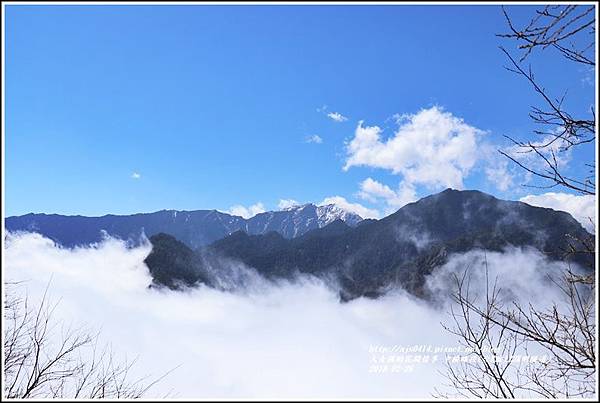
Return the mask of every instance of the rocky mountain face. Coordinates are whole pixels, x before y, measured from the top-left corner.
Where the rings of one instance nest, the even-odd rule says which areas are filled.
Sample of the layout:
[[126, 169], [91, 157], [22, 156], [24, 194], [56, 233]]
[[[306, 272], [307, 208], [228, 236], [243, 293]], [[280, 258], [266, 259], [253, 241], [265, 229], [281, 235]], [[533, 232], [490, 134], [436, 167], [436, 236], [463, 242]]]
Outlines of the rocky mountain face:
[[131, 241], [134, 245], [139, 243], [143, 234], [149, 237], [155, 234], [164, 233], [171, 235], [193, 249], [203, 246], [241, 230], [254, 235], [264, 234], [274, 230], [287, 239], [302, 235], [311, 230], [322, 227], [339, 218], [353, 227], [363, 219], [359, 216], [346, 211], [334, 205], [318, 206], [306, 204], [281, 211], [264, 212], [248, 219], [213, 210], [180, 211], [172, 210], [163, 210], [158, 212], [127, 215], [107, 215], [100, 217], [68, 216], [53, 214], [31, 214], [5, 218], [5, 228], [9, 231], [24, 231], [37, 232], [66, 247], [86, 245], [101, 241], [104, 233], [111, 236]]
[[[581, 225], [567, 213], [528, 205], [520, 202], [500, 200], [478, 191], [458, 191], [449, 189], [405, 206], [393, 214], [380, 220], [365, 220], [354, 227], [337, 218], [321, 228], [311, 223], [313, 229], [302, 227], [303, 232], [269, 231], [269, 225], [265, 226], [261, 235], [255, 235], [243, 229], [194, 251], [184, 245], [172, 236], [161, 234], [150, 238], [154, 247], [146, 261], [156, 284], [176, 288], [202, 283], [219, 288], [222, 281], [221, 275], [227, 273], [228, 279], [234, 265], [249, 268], [268, 280], [291, 279], [300, 274], [310, 274], [324, 279], [339, 288], [341, 298], [345, 300], [361, 296], [378, 296], [393, 287], [399, 286], [418, 296], [423, 296], [425, 277], [435, 268], [447, 262], [449, 255], [479, 249], [501, 251], [510, 246], [535, 248], [554, 260], [569, 259], [585, 267], [594, 267], [593, 255], [566, 255], [569, 245], [590, 236]], [[287, 228], [277, 216], [282, 212], [275, 212], [266, 222], [277, 223], [276, 228]]]

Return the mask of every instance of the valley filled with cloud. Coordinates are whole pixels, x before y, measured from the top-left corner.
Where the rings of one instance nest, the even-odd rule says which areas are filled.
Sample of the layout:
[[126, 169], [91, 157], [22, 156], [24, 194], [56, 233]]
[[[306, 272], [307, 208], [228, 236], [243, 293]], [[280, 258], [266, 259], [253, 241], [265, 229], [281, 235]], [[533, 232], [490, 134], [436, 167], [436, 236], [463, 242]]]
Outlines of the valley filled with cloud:
[[[169, 373], [151, 389], [147, 396], [185, 398], [429, 398], [437, 391], [450, 391], [443, 376], [446, 357], [457, 355], [458, 339], [443, 328], [441, 324], [452, 325], [449, 294], [453, 288], [453, 274], [462, 275], [466, 269], [472, 273], [473, 293], [481, 293], [485, 290], [484, 258], [488, 263], [489, 278], [498, 279], [513, 301], [535, 302], [536, 306], [565, 303], [546, 275], [560, 275], [565, 264], [548, 262], [538, 251], [514, 249], [501, 253], [477, 251], [455, 256], [428, 279], [428, 286], [435, 296], [434, 301], [423, 301], [397, 289], [378, 299], [359, 298], [346, 303], [340, 302], [335, 290], [316, 278], [305, 277], [278, 283], [257, 279], [248, 288], [225, 292], [202, 286], [184, 291], [150, 288], [151, 278], [143, 260], [150, 251], [148, 243], [131, 249], [122, 241], [109, 238], [98, 245], [65, 250], [38, 234], [8, 234], [5, 252], [5, 275], [8, 282], [20, 282], [15, 292], [27, 296], [32, 304], [41, 299], [47, 287], [49, 300], [54, 304], [53, 319], [58, 324], [52, 335], [54, 344], [60, 342], [60, 327], [81, 327], [100, 332], [100, 342], [110, 344], [116, 359], [135, 359], [133, 377], [158, 377]], [[429, 362], [399, 366], [397, 372], [378, 373], [373, 369], [381, 355], [373, 350], [398, 347], [448, 349], [440, 352], [391, 354], [395, 356], [428, 356]], [[514, 266], [519, 266], [519, 278], [511, 272]]]

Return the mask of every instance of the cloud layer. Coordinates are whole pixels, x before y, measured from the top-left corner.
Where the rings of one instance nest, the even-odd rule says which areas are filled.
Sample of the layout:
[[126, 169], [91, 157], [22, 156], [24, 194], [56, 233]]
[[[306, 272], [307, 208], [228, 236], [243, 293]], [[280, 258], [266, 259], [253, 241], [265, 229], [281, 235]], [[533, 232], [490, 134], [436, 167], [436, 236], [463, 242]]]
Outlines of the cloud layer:
[[[450, 289], [450, 276], [470, 265], [481, 280], [481, 261], [486, 257], [492, 273], [502, 276], [500, 284], [515, 291], [517, 296], [542, 296], [547, 300], [553, 296], [551, 285], [543, 281], [542, 275], [560, 267], [546, 261], [541, 254], [531, 251], [513, 250], [505, 254], [476, 252], [455, 257], [427, 281], [443, 302], [439, 310], [398, 290], [376, 300], [358, 299], [346, 304], [339, 303], [336, 293], [320, 282], [306, 278], [295, 283], [267, 284], [238, 293], [229, 293], [203, 288], [182, 292], [161, 291], [147, 288], [150, 278], [142, 259], [151, 251], [147, 244], [128, 250], [122, 242], [111, 239], [89, 248], [63, 249], [37, 234], [7, 235], [5, 249], [5, 280], [24, 280], [31, 302], [40, 298], [50, 279], [50, 299], [59, 302], [55, 312], [56, 318], [68, 323], [85, 325], [102, 331], [102, 339], [111, 343], [117, 357], [139, 357], [133, 374], [158, 376], [173, 368], [178, 368], [151, 391], [152, 396], [161, 396], [168, 392], [179, 398], [297, 398], [363, 398], [367, 399], [429, 397], [435, 387], [443, 387], [439, 371], [443, 369], [443, 355], [436, 364], [415, 365], [412, 372], [390, 373], [371, 372], [374, 356], [369, 350], [372, 346], [404, 346], [427, 345], [452, 347], [457, 345], [453, 336], [443, 330], [440, 323], [448, 320], [444, 297]], [[519, 277], [511, 272], [519, 266]]]
[[387, 345], [420, 342], [438, 343], [439, 336], [418, 336], [420, 329], [408, 331], [405, 325], [431, 314], [426, 306], [409, 302], [409, 297], [400, 294], [378, 301], [362, 300], [340, 305], [336, 294], [319, 282], [308, 279], [295, 284], [286, 283], [241, 293], [227, 293], [205, 288], [183, 292], [160, 291], [147, 288], [150, 278], [142, 262], [149, 249], [148, 245], [128, 250], [121, 242], [109, 240], [95, 247], [67, 250], [56, 247], [52, 242], [38, 235], [29, 235], [9, 237], [6, 249], [6, 272], [9, 279], [25, 280], [30, 300], [39, 299], [51, 278], [50, 299], [60, 302], [55, 312], [56, 317], [68, 323], [83, 324], [102, 331], [103, 340], [111, 343], [117, 356], [139, 357], [133, 376], [158, 376], [171, 369], [178, 368], [151, 392], [158, 397], [172, 390], [177, 398], [381, 398], [399, 396], [425, 396], [436, 381], [434, 371], [429, 368], [410, 374], [383, 374], [369, 373], [370, 360], [369, 347], [373, 344]]

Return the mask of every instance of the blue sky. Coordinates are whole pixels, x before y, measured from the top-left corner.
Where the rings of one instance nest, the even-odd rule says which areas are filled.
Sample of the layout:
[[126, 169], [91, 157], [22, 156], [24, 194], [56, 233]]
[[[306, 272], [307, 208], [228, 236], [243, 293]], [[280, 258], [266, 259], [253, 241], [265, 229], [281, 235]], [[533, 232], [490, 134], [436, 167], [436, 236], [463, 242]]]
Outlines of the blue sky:
[[[437, 174], [448, 171], [443, 163], [422, 165], [427, 153], [410, 163], [382, 162], [376, 159], [387, 152], [386, 143], [405, 124], [402, 135], [413, 134], [417, 118], [433, 117], [442, 123], [463, 121], [466, 144], [472, 135], [478, 143], [466, 152], [474, 152], [474, 161], [460, 161], [460, 187], [485, 191], [510, 200], [540, 192], [520, 186], [524, 178], [497, 158], [496, 148], [508, 146], [502, 135], [532, 139], [528, 108], [541, 102], [524, 80], [502, 68], [508, 61], [498, 48], [500, 44], [515, 52], [516, 44], [494, 36], [507, 30], [500, 6], [14, 6], [6, 6], [5, 67], [5, 214], [9, 216], [35, 212], [94, 215], [148, 212], [163, 209], [217, 209], [225, 211], [237, 205], [247, 207], [261, 203], [256, 209], [277, 209], [280, 199], [319, 203], [326, 199], [356, 204], [385, 216], [410, 198], [426, 196], [457, 182]], [[594, 75], [589, 71], [567, 62], [550, 51], [529, 58], [538, 78], [557, 95], [568, 88], [568, 107], [584, 114], [594, 102]], [[357, 153], [376, 145], [381, 153], [366, 157], [356, 154], [352, 165], [349, 146], [363, 128], [380, 127], [380, 142], [354, 145]], [[581, 161], [595, 161], [592, 147], [572, 155], [567, 168], [580, 175]], [[515, 6], [508, 9], [517, 20], [524, 21], [533, 13], [533, 7]], [[512, 182], [502, 187], [488, 175], [490, 167], [508, 175]], [[329, 113], [339, 113], [344, 119], [333, 120]], [[444, 154], [442, 149], [433, 149], [435, 155]], [[399, 123], [393, 116], [406, 115]], [[428, 146], [416, 143], [416, 151]]]

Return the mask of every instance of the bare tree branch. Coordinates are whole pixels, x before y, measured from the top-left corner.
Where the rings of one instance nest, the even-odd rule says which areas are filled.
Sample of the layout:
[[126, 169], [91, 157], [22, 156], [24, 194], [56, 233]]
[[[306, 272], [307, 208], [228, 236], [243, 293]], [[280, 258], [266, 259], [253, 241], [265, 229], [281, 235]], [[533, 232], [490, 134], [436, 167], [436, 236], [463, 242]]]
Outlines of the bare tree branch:
[[[451, 308], [452, 326], [444, 325], [445, 329], [458, 337], [460, 343], [471, 351], [473, 360], [447, 364], [446, 378], [457, 394], [463, 397], [526, 398], [532, 397], [545, 398], [590, 397], [595, 395], [596, 351], [594, 289], [594, 281], [592, 275], [576, 275], [568, 269], [560, 281], [552, 279], [565, 298], [566, 304], [560, 307], [555, 304], [548, 308], [537, 309], [531, 302], [525, 307], [515, 300], [506, 306], [503, 301], [501, 289], [497, 287], [497, 281], [490, 283], [486, 260], [485, 264], [486, 290], [482, 303], [470, 290], [470, 268], [466, 269], [461, 277], [454, 275], [456, 290], [452, 298], [457, 309]], [[542, 350], [550, 357], [547, 361], [525, 364], [513, 358], [526, 356], [532, 348], [538, 351]]]
[[157, 383], [174, 370], [168, 371], [159, 378], [149, 381], [147, 377], [131, 380], [130, 371], [136, 360], [119, 362], [114, 359], [114, 355], [109, 347], [98, 348], [98, 334], [93, 335], [82, 329], [63, 328], [60, 322], [53, 321], [53, 314], [56, 304], [50, 305], [48, 299], [48, 284], [41, 300], [35, 309], [32, 309], [27, 296], [19, 297], [15, 288], [16, 284], [5, 284], [6, 296], [4, 306], [4, 385], [3, 390], [5, 398], [125, 398], [129, 399], [142, 397]]
[[[593, 5], [549, 5], [537, 10], [528, 24], [522, 28], [518, 28], [504, 7], [501, 7], [509, 29], [508, 33], [498, 34], [499, 37], [516, 40], [523, 53], [518, 62], [504, 47], [499, 47], [511, 63], [506, 69], [525, 78], [544, 103], [544, 107], [532, 106], [529, 115], [532, 121], [541, 128], [534, 130], [534, 134], [541, 137], [541, 141], [519, 141], [509, 137], [518, 150], [514, 153], [504, 150], [499, 150], [502, 154], [527, 172], [542, 181], [542, 185], [533, 185], [532, 187], [544, 188], [563, 187], [584, 194], [595, 195], [595, 161], [583, 165], [589, 169], [589, 175], [583, 178], [572, 178], [564, 173], [565, 167], [560, 164], [559, 154], [568, 152], [574, 147], [595, 146], [596, 122], [594, 107], [590, 107], [590, 116], [578, 117], [565, 109], [566, 91], [561, 97], [553, 97], [536, 78], [531, 67], [524, 67], [520, 64], [536, 49], [542, 50], [552, 48], [569, 61], [595, 68], [595, 13]], [[530, 158], [520, 158], [525, 154], [530, 154]]]

